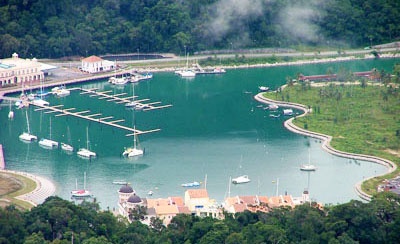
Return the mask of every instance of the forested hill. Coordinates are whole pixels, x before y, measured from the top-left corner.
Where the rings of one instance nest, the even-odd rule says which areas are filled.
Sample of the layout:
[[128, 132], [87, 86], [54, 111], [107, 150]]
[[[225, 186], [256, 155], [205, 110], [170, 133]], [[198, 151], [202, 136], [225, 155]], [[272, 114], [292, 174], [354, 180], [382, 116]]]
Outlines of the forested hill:
[[67, 56], [85, 56], [93, 54], [120, 53], [127, 53], [173, 52], [181, 55], [186, 51], [192, 53], [196, 51], [218, 49], [229, 50], [243, 48], [272, 47], [285, 48], [301, 44], [313, 46], [329, 46], [333, 48], [359, 47], [398, 40], [400, 36], [400, 1], [395, 0], [262, 0], [91, 0], [0, 0], [0, 58], [8, 57], [14, 52], [18, 52], [21, 57], [53, 58]]

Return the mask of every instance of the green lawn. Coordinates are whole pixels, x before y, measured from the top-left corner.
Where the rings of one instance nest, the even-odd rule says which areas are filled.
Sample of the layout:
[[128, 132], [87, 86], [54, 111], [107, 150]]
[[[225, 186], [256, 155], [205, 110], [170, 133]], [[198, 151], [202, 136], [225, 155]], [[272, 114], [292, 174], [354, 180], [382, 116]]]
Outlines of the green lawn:
[[[264, 96], [271, 99], [300, 103], [309, 106], [313, 111], [310, 115], [294, 120], [295, 125], [312, 131], [330, 135], [333, 137], [331, 144], [336, 149], [348, 152], [372, 155], [388, 159], [400, 166], [400, 95], [398, 89], [390, 89], [384, 86], [368, 84], [365, 88], [358, 84], [348, 85], [341, 84], [316, 87], [312, 86], [308, 83], [296, 83], [295, 85], [287, 87], [280, 92], [272, 93], [265, 93]], [[373, 194], [377, 184], [382, 181], [382, 178], [389, 178], [399, 173], [399, 169], [391, 175], [372, 180], [363, 184], [363, 190], [369, 194]]]

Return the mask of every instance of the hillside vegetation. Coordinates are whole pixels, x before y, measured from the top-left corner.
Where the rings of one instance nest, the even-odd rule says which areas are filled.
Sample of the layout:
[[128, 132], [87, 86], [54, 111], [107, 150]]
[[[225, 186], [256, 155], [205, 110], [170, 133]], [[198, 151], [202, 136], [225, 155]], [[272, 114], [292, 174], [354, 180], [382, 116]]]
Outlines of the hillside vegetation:
[[89, 1], [67, 0], [0, 0], [0, 58], [10, 57], [13, 52], [19, 53], [21, 57], [54, 58], [69, 56], [83, 56], [113, 53], [137, 53], [172, 52], [181, 55], [207, 50], [219, 50], [225, 52], [233, 52], [240, 49], [259, 48], [273, 48], [277, 51], [302, 45], [326, 47], [335, 50], [351, 47], [370, 46], [375, 44], [391, 42], [400, 39], [400, 2], [396, 0], [331, 0], [327, 1], [291, 0], [278, 1], [248, 0], [239, 1], [229, 0], [187, 0], [183, 1], [167, 0], [95, 0]]

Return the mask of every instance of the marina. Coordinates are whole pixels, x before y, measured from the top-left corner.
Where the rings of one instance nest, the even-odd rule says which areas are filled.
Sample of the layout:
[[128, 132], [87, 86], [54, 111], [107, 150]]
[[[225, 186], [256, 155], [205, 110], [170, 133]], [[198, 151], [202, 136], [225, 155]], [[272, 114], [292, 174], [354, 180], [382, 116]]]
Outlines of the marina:
[[[0, 109], [0, 142], [8, 150], [4, 151], [8, 169], [25, 171], [52, 179], [57, 185], [56, 195], [70, 200], [71, 189], [75, 189], [75, 178], [87, 171], [87, 184], [103, 209], [116, 207], [118, 185], [110, 184], [114, 179], [123, 179], [130, 183], [140, 197], [154, 197], [183, 196], [185, 189], [181, 184], [191, 179], [200, 179], [208, 175], [207, 187], [210, 197], [221, 203], [230, 184], [229, 177], [241, 175], [231, 163], [239, 161], [242, 155], [246, 172], [251, 178], [251, 182], [232, 186], [231, 195], [275, 195], [277, 187], [273, 180], [279, 177], [279, 194], [299, 195], [308, 185], [308, 175], [299, 170], [299, 164], [308, 161], [308, 149], [318, 164], [318, 170], [310, 174], [310, 193], [312, 198], [324, 203], [339, 203], [358, 198], [353, 186], [363, 179], [386, 171], [385, 167], [360, 160], [356, 164], [345, 158], [334, 156], [324, 151], [320, 140], [295, 134], [282, 127], [282, 119], [273, 119], [268, 116], [268, 112], [262, 109], [251, 110], [259, 105], [253, 97], [258, 91], [259, 81], [268, 77], [267, 85], [272, 91], [283, 84], [287, 75], [305, 71], [308, 67], [277, 67], [266, 69], [254, 69], [232, 70], [221, 76], [199, 76], [188, 82], [170, 73], [156, 74], [150, 82], [137, 83], [134, 91], [142, 97], [152, 97], [174, 105], [168, 110], [154, 109], [152, 113], [137, 112], [136, 123], [139, 130], [133, 130], [132, 109], [125, 108], [123, 99], [131, 101], [131, 89], [129, 85], [116, 91], [105, 79], [69, 87], [71, 95], [60, 98], [48, 96], [49, 106], [31, 106], [21, 109], [16, 109], [13, 120], [5, 119], [9, 111], [8, 103]], [[43, 150], [36, 143], [26, 144], [19, 141], [18, 136], [26, 126], [25, 111], [28, 112], [32, 132], [41, 138], [49, 134], [49, 117], [54, 116], [52, 123], [52, 139], [67, 142], [66, 124], [70, 126], [72, 141], [67, 143], [79, 149], [86, 144], [86, 126], [90, 131], [90, 143], [98, 157], [94, 163], [80, 159], [75, 155], [68, 155], [60, 150]], [[156, 133], [144, 133], [140, 143], [146, 147], [145, 157], [129, 159], [122, 157], [121, 149], [132, 143], [132, 138], [126, 138], [125, 135], [155, 130], [152, 128], [162, 128]], [[363, 62], [362, 67], [354, 70], [365, 70], [368, 65], [383, 69], [376, 63]], [[311, 73], [322, 73], [328, 66], [322, 64], [319, 72], [313, 65]], [[391, 67], [393, 63], [388, 63], [385, 67]], [[117, 127], [124, 126], [130, 129]]]

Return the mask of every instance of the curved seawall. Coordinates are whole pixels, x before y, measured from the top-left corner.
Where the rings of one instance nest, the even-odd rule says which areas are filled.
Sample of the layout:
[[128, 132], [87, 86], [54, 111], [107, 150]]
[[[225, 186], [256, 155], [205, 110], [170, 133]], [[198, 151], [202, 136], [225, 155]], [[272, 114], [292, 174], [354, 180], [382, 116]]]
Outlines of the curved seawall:
[[[306, 130], [299, 127], [293, 124], [293, 120], [296, 118], [305, 116], [310, 113], [310, 109], [306, 106], [301, 104], [282, 101], [278, 101], [266, 98], [262, 94], [264, 93], [260, 93], [254, 96], [255, 100], [267, 104], [276, 104], [279, 106], [292, 108], [304, 111], [303, 113], [297, 116], [291, 118], [285, 121], [284, 124], [285, 128], [295, 133], [307, 136], [318, 139], [323, 141], [322, 146], [323, 149], [332, 154], [341, 157], [358, 160], [362, 160], [380, 164], [388, 168], [388, 173], [390, 173], [397, 169], [396, 164], [389, 160], [369, 155], [357, 154], [340, 151], [334, 148], [330, 144], [332, 137], [327, 135]], [[355, 189], [360, 198], [366, 200], [370, 200], [372, 196], [362, 191], [361, 186], [363, 182], [377, 176], [373, 176], [365, 179], [355, 185]], [[377, 175], [378, 176], [385, 175], [383, 174]]]

